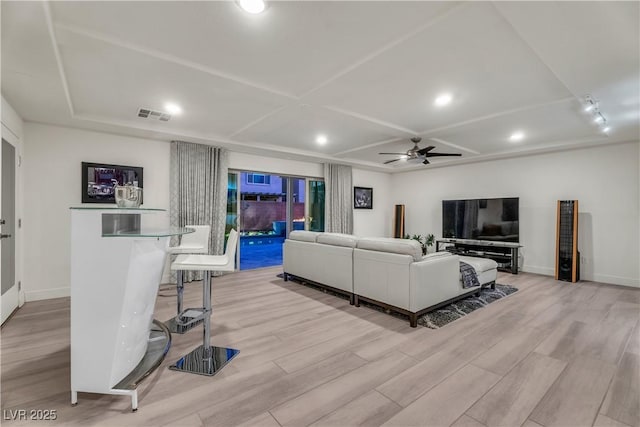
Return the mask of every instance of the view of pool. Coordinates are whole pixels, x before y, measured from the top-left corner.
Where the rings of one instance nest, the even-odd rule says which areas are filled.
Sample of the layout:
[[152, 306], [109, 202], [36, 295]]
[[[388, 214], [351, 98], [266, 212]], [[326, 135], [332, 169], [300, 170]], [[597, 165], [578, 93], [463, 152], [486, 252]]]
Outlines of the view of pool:
[[245, 270], [273, 266], [282, 265], [282, 252], [284, 237], [260, 236], [240, 236], [240, 269]]

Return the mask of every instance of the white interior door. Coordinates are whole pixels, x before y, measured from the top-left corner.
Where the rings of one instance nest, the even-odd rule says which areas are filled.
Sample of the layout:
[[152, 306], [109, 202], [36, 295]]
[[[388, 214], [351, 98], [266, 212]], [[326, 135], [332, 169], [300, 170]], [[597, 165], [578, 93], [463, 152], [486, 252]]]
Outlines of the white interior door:
[[2, 324], [18, 306], [19, 298], [19, 291], [16, 282], [16, 265], [15, 234], [16, 176], [16, 158], [15, 147], [3, 138], [0, 153], [0, 163], [2, 169], [0, 173], [0, 262], [1, 290], [0, 302], [1, 308], [0, 315]]

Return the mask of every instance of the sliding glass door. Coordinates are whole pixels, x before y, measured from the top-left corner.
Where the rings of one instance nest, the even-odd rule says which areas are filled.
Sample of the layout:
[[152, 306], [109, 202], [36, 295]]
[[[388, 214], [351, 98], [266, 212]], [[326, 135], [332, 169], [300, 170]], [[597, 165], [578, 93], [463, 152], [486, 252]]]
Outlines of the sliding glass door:
[[225, 238], [225, 244], [231, 229], [235, 229], [239, 232], [238, 207], [238, 174], [234, 173], [228, 173], [228, 186], [227, 209], [226, 221]]
[[325, 205], [325, 185], [323, 180], [312, 179], [308, 179], [308, 212], [307, 210], [308, 228], [311, 231], [316, 231], [320, 232], [324, 231]]
[[293, 230], [305, 230], [305, 221], [306, 217], [305, 212], [306, 190], [306, 178], [288, 177], [287, 179], [287, 228], [286, 237]]
[[324, 230], [324, 182], [320, 180], [253, 172], [231, 172], [229, 176], [229, 182], [227, 216], [227, 228], [237, 228], [240, 234], [239, 259], [241, 270], [282, 265], [282, 246], [285, 239], [292, 230], [309, 230], [320, 231]]

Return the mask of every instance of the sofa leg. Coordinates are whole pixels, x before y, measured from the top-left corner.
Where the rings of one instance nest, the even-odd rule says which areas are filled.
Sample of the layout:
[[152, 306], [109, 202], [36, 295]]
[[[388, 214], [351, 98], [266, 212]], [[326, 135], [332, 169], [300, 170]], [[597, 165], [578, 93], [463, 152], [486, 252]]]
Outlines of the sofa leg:
[[491, 289], [494, 290], [495, 290], [496, 282], [494, 281], [492, 282], [491, 283]]
[[354, 294], [351, 293], [349, 299], [350, 305], [355, 305], [355, 298]]
[[409, 315], [410, 327], [415, 328], [417, 327], [417, 315], [416, 313], [412, 313], [410, 314]]
[[288, 275], [285, 271], [285, 273], [283, 273], [283, 279], [286, 283], [288, 280]]
[[356, 307], [360, 307], [360, 305], [358, 295], [353, 294], [355, 295], [353, 296], [354, 300], [354, 304]]

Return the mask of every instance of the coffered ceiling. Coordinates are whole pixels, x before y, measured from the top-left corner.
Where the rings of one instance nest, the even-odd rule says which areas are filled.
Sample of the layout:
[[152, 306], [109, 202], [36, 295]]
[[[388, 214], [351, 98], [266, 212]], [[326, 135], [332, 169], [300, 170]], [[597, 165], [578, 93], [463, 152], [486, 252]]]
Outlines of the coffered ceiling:
[[[461, 153], [461, 157], [432, 159], [431, 167], [640, 139], [640, 10], [638, 2], [301, 2], [271, 2], [261, 15], [248, 15], [234, 2], [22, 2], [2, 1], [2, 93], [25, 120], [166, 140], [178, 139], [224, 146], [237, 151], [308, 160], [340, 162], [391, 172], [426, 167], [419, 163], [400, 161], [385, 165], [392, 157], [377, 152], [403, 152], [412, 147], [409, 137], [422, 136], [421, 146], [434, 145], [435, 151]], [[163, 111], [167, 102], [177, 103], [183, 110], [167, 122], [137, 117], [139, 107]], [[584, 95], [595, 97], [611, 131], [604, 133], [584, 110]], [[451, 94], [452, 102], [440, 108], [433, 104], [436, 97], [444, 93]], [[517, 144], [508, 139], [516, 130], [525, 134]], [[316, 144], [317, 135], [327, 136], [327, 144]]]

